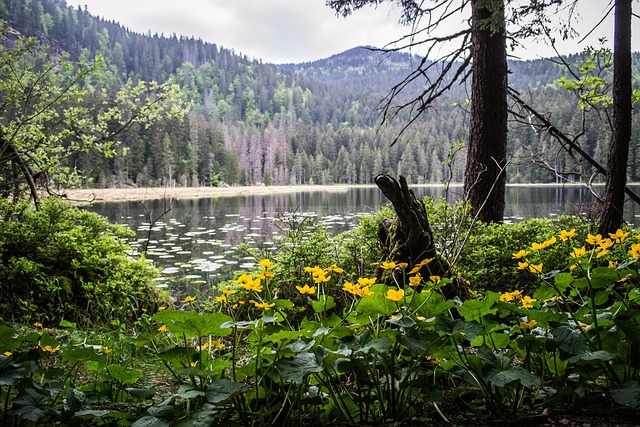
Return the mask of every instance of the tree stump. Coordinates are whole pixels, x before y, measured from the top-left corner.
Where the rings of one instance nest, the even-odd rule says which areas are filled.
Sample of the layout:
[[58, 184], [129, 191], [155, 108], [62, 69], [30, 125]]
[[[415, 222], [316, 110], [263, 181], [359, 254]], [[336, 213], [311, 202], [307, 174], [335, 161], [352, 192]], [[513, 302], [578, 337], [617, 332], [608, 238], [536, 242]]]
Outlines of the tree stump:
[[[397, 216], [395, 220], [383, 220], [379, 225], [378, 236], [385, 252], [386, 258], [397, 263], [408, 263], [407, 271], [411, 270], [422, 261], [428, 258], [434, 258], [431, 262], [421, 267], [418, 272], [426, 281], [431, 276], [439, 276], [443, 278], [454, 278], [452, 286], [448, 285], [442, 289], [447, 298], [462, 294], [461, 289], [466, 289], [462, 280], [453, 276], [449, 263], [438, 253], [434, 244], [433, 235], [429, 222], [424, 204], [416, 198], [414, 193], [408, 186], [406, 180], [403, 176], [399, 176], [399, 181], [388, 175], [378, 175], [375, 179], [375, 183], [392, 204]], [[400, 271], [393, 274], [402, 274]]]

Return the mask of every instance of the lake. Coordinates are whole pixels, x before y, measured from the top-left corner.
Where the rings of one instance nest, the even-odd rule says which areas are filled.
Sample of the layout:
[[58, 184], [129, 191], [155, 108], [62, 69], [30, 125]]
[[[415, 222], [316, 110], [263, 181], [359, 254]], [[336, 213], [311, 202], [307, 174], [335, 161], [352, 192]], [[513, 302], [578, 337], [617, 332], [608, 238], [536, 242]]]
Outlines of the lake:
[[[376, 186], [338, 188], [325, 191], [304, 191], [280, 194], [190, 199], [175, 199], [171, 201], [171, 210], [158, 221], [153, 221], [165, 211], [164, 200], [152, 200], [144, 202], [94, 203], [86, 209], [105, 216], [113, 222], [126, 226], [136, 231], [136, 237], [129, 242], [137, 252], [148, 241], [148, 257], [163, 271], [156, 286], [189, 292], [199, 287], [205, 289], [221, 280], [226, 280], [236, 271], [253, 267], [257, 259], [245, 255], [237, 246], [243, 244], [268, 251], [276, 246], [274, 240], [281, 232], [276, 224], [278, 215], [295, 212], [314, 218], [332, 232], [339, 233], [355, 226], [360, 215], [376, 211], [388, 201]], [[505, 221], [512, 222], [534, 217], [550, 217], [561, 213], [584, 213], [593, 197], [583, 186], [519, 186], [507, 186], [506, 197]], [[415, 196], [439, 198], [443, 196], [442, 186], [414, 186]], [[640, 224], [640, 207], [629, 202], [626, 207], [625, 218], [636, 225]], [[452, 199], [458, 198], [463, 188], [454, 186]], [[640, 185], [633, 188], [636, 192], [640, 191]]]

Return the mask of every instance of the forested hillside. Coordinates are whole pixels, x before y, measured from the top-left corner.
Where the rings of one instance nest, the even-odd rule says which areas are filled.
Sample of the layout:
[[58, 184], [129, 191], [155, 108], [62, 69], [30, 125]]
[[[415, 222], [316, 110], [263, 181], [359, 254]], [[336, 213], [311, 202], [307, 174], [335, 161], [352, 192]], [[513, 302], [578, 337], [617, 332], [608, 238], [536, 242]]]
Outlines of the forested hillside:
[[[444, 163], [452, 149], [465, 140], [467, 88], [457, 85], [405, 133], [397, 144], [389, 146], [405, 125], [401, 118], [381, 127], [377, 107], [392, 86], [403, 80], [420, 59], [404, 53], [385, 54], [359, 47], [329, 58], [302, 64], [272, 65], [245, 57], [228, 48], [186, 37], [134, 33], [115, 22], [106, 21], [58, 0], [0, 0], [0, 18], [7, 21], [15, 38], [18, 34], [37, 37], [59, 54], [68, 53], [73, 60], [87, 60], [101, 54], [105, 65], [99, 76], [88, 84], [86, 102], [116, 91], [129, 82], [172, 79], [181, 86], [183, 98], [191, 105], [186, 120], [167, 119], [147, 129], [135, 124], [122, 136], [118, 154], [108, 159], [96, 153], [83, 153], [70, 160], [71, 165], [85, 171], [86, 180], [79, 185], [100, 187], [168, 185], [191, 186], [238, 184], [371, 183], [377, 173], [403, 174], [413, 183], [438, 182], [444, 179], [463, 180], [464, 151], [459, 152], [450, 170]], [[510, 84], [522, 97], [569, 135], [580, 132], [583, 115], [577, 100], [555, 81], [567, 73], [563, 67], [549, 61], [510, 61]], [[508, 171], [509, 182], [556, 182], [557, 176], [533, 161], [563, 170], [571, 169], [572, 160], [555, 146], [548, 135], [535, 133], [529, 126], [512, 123], [509, 145], [511, 161]], [[579, 139], [584, 149], [603, 164], [608, 140], [608, 126], [592, 111], [585, 120], [585, 133]], [[634, 163], [640, 160], [640, 144], [635, 130], [629, 160]], [[577, 55], [567, 60], [580, 65], [585, 56]], [[639, 180], [637, 168], [631, 169], [630, 180]], [[634, 120], [636, 130], [639, 122], [637, 113]]]

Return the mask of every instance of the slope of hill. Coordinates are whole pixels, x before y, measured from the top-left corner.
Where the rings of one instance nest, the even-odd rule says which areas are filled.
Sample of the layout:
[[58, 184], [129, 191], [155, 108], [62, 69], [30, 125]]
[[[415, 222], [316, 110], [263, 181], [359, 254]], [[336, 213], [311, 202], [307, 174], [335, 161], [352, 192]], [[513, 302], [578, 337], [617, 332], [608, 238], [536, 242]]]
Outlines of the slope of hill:
[[[328, 58], [301, 64], [271, 65], [237, 55], [233, 50], [192, 38], [133, 33], [117, 23], [92, 16], [87, 11], [69, 6], [62, 0], [0, 0], [0, 18], [22, 34], [36, 36], [59, 52], [68, 52], [75, 61], [103, 54], [106, 65], [100, 80], [100, 87], [112, 92], [128, 81], [173, 79], [180, 85], [184, 97], [193, 107], [184, 122], [161, 122], [149, 129], [132, 127], [122, 140], [129, 153], [108, 160], [90, 152], [73, 159], [75, 165], [86, 172], [85, 186], [203, 185], [233, 184], [370, 183], [377, 173], [404, 174], [412, 182], [438, 182], [444, 179], [461, 180], [465, 153], [459, 154], [451, 165], [445, 164], [451, 151], [466, 136], [466, 86], [455, 86], [404, 134], [399, 144], [388, 146], [405, 124], [399, 119], [379, 128], [378, 106], [391, 87], [404, 79], [421, 59], [405, 53], [384, 53], [361, 46]], [[512, 85], [542, 112], [549, 113], [561, 129], [576, 133], [582, 113], [574, 99], [555, 83], [564, 72], [560, 66], [541, 60], [510, 63]], [[544, 153], [554, 167], [567, 169], [572, 161], [564, 154], [557, 155], [547, 135], [538, 135], [529, 128], [513, 125], [510, 137], [511, 166], [508, 172], [510, 181], [537, 182], [555, 180], [555, 175], [546, 169], [533, 166], [534, 154]], [[604, 127], [590, 118], [583, 139], [586, 150], [602, 162], [608, 138]], [[640, 160], [636, 143], [630, 161]], [[415, 82], [415, 94], [424, 82]]]

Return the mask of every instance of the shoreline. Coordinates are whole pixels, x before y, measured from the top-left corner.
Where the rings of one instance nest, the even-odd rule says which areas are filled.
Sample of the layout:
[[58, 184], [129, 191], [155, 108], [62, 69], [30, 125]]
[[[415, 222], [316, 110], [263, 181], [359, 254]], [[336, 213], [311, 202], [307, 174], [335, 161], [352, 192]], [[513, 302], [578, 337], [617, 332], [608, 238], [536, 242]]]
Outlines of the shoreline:
[[[375, 184], [332, 184], [330, 185], [298, 185], [276, 186], [241, 186], [219, 187], [166, 187], [124, 188], [90, 189], [77, 189], [69, 190], [64, 193], [66, 199], [74, 205], [85, 205], [98, 203], [155, 200], [166, 198], [175, 199], [192, 199], [212, 197], [229, 197], [263, 195], [303, 192], [342, 192], [354, 188], [377, 188]], [[583, 183], [512, 183], [506, 187], [532, 187], [555, 186], [583, 186]], [[411, 188], [430, 187], [443, 187], [441, 183], [435, 184], [416, 184], [410, 185]], [[450, 187], [461, 187], [463, 183], [454, 183]]]

